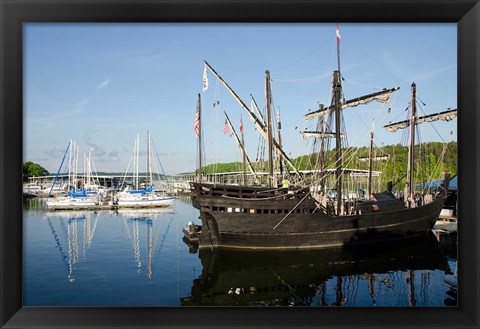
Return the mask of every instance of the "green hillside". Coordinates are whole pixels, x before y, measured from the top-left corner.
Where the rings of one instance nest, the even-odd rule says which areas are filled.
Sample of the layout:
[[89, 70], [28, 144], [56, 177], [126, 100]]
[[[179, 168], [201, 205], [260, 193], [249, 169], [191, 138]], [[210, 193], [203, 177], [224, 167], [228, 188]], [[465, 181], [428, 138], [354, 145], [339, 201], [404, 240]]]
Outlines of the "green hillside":
[[[417, 145], [415, 147], [416, 166], [415, 181], [419, 182], [424, 181], [430, 178], [435, 179], [443, 178], [444, 172], [448, 172], [452, 175], [457, 173], [457, 142], [444, 143], [436, 142], [430, 142]], [[403, 180], [407, 169], [408, 147], [399, 144], [395, 145], [389, 145], [374, 149], [374, 156], [389, 155], [388, 160], [378, 161], [374, 161], [373, 166], [373, 170], [382, 171], [382, 185], [386, 185], [386, 181], [392, 181]], [[368, 158], [369, 154], [369, 147], [349, 147], [343, 150], [345, 168], [368, 169], [369, 161], [361, 161], [360, 158]], [[234, 172], [243, 170], [241, 162], [233, 162], [231, 163], [223, 163], [211, 164], [204, 167], [203, 171], [208, 174], [213, 173]], [[316, 169], [315, 164], [319, 154], [315, 154], [301, 156], [291, 160], [300, 170], [307, 170]], [[333, 168], [334, 160], [334, 151], [327, 151], [326, 156], [327, 168]], [[253, 165], [256, 171], [267, 171], [266, 163], [254, 163]]]

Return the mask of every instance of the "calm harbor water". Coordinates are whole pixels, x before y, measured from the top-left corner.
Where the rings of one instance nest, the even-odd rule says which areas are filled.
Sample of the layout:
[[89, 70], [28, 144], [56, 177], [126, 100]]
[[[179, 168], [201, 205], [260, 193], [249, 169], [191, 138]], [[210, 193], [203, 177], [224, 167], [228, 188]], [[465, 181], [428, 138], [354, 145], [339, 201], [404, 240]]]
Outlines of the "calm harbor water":
[[424, 239], [376, 247], [294, 252], [248, 252], [204, 249], [198, 250], [183, 241], [182, 229], [190, 220], [200, 224], [198, 210], [193, 208], [188, 198], [177, 198], [172, 210], [65, 211], [47, 212], [44, 199], [24, 200], [23, 298], [25, 306], [187, 306], [220, 305], [383, 306], [456, 306], [456, 296], [444, 282], [445, 275], [453, 272], [456, 262], [456, 236], [432, 234]]

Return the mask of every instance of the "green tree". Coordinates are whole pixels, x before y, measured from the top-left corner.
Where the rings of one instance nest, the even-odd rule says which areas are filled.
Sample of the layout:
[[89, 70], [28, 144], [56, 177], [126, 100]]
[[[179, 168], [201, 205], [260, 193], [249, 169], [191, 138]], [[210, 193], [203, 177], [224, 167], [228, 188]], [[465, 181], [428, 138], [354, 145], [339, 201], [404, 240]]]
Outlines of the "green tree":
[[38, 176], [44, 176], [49, 174], [48, 170], [47, 170], [38, 164], [30, 161], [26, 161], [28, 162], [23, 163], [23, 182], [27, 182], [29, 177]]

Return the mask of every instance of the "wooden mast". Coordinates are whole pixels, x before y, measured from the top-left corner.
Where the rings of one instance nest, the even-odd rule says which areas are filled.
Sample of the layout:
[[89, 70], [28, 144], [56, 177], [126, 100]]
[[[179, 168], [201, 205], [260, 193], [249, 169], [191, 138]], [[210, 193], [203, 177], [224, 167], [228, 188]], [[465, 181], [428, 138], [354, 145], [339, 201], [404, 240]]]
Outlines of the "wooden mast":
[[341, 215], [342, 211], [342, 161], [341, 138], [341, 104], [342, 88], [341, 84], [340, 61], [340, 35], [338, 22], [336, 26], [337, 48], [337, 61], [338, 67], [336, 71], [334, 71], [333, 78], [334, 97], [335, 115], [335, 129], [336, 151], [335, 153], [336, 157], [336, 179], [337, 201], [337, 215]]
[[[278, 142], [281, 148], [283, 148], [282, 141], [282, 131], [280, 115], [280, 109], [278, 110], [277, 119], [277, 124], [278, 138]], [[278, 162], [279, 164], [279, 171], [282, 176], [283, 174], [283, 160], [281, 155], [280, 153]]]
[[246, 185], [247, 183], [247, 177], [246, 173], [247, 167], [247, 162], [245, 148], [244, 131], [243, 126], [243, 122], [242, 117], [240, 117], [240, 121], [241, 127], [240, 125], [241, 139], [241, 143], [243, 150], [243, 158], [242, 156], [243, 162], [243, 184]]
[[202, 143], [202, 131], [201, 108], [201, 96], [199, 92], [198, 95], [197, 107], [198, 123], [198, 149], [199, 163], [197, 181], [201, 183], [202, 171]]
[[[234, 91], [223, 79], [208, 63], [209, 62], [204, 61], [205, 64], [209, 69], [219, 80], [227, 89], [247, 113], [261, 135], [267, 142], [268, 140], [267, 128], [263, 122], [250, 110]], [[300, 179], [303, 179], [303, 176], [274, 138], [272, 140], [272, 145], [279, 154], [281, 154], [284, 160], [293, 170], [297, 174]]]
[[372, 125], [372, 130], [370, 134], [370, 138], [369, 157], [369, 163], [368, 180], [368, 184], [367, 188], [368, 194], [367, 196], [369, 200], [372, 193], [372, 177], [373, 157], [373, 144], [374, 132], [374, 128]]
[[340, 105], [341, 91], [340, 72], [336, 70], [333, 75], [334, 98], [335, 110], [335, 132], [336, 150], [335, 154], [336, 174], [336, 184], [337, 206], [337, 215], [341, 215], [342, 195], [342, 161], [341, 138], [341, 112]]
[[408, 158], [407, 181], [408, 185], [407, 188], [407, 192], [405, 196], [409, 207], [413, 205], [414, 181], [414, 155], [415, 133], [415, 126], [416, 104], [416, 84], [412, 82], [411, 89], [412, 94], [411, 97], [411, 102], [410, 125], [410, 140], [408, 154]]
[[443, 112], [416, 117], [416, 84], [412, 82], [411, 89], [411, 106], [410, 117], [406, 120], [385, 125], [384, 128], [392, 132], [395, 132], [400, 129], [410, 128], [410, 142], [408, 147], [407, 174], [406, 172], [407, 179], [405, 189], [405, 196], [406, 206], [408, 207], [413, 205], [414, 185], [414, 156], [415, 134], [415, 126], [425, 122], [433, 122], [439, 120], [446, 121], [450, 121], [457, 117], [457, 109], [449, 110]]
[[271, 98], [270, 75], [269, 69], [265, 71], [266, 87], [266, 93], [267, 115], [267, 125], [268, 147], [268, 164], [269, 172], [268, 187], [275, 187], [275, 181], [273, 165], [273, 142], [272, 119]]

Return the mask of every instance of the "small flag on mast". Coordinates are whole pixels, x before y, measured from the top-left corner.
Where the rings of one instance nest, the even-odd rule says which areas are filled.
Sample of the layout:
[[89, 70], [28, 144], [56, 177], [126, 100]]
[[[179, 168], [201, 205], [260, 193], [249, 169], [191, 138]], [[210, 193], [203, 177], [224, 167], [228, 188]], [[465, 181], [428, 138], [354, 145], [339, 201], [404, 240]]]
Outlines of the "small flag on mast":
[[208, 88], [208, 81], [207, 68], [206, 64], [204, 64], [203, 81], [203, 92], [205, 92]]
[[336, 34], [338, 45], [340, 45], [341, 38], [340, 36], [339, 25], [337, 22], [336, 27]]
[[231, 132], [230, 131], [228, 124], [227, 119], [225, 119], [224, 130], [224, 134], [227, 135]]
[[196, 112], [195, 120], [194, 131], [195, 129], [196, 138], [199, 139], [199, 132], [200, 116], [198, 109]]
[[239, 128], [240, 132], [243, 132], [243, 128], [242, 115], [240, 119], [240, 124]]

